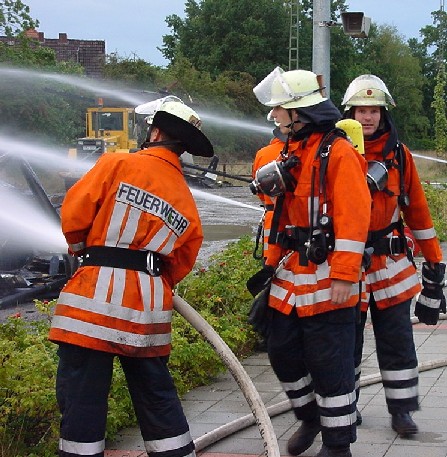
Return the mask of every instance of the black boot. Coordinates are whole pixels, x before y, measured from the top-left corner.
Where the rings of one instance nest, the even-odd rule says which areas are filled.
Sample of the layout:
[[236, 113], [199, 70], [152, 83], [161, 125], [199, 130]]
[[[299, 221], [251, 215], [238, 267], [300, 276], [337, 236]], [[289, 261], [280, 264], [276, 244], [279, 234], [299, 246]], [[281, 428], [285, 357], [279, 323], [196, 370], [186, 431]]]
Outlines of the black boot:
[[303, 421], [301, 425], [295, 433], [291, 437], [288, 441], [287, 450], [290, 455], [298, 455], [302, 453], [308, 449], [313, 443], [316, 436], [321, 430], [320, 419], [318, 419], [311, 421]]
[[318, 453], [315, 457], [352, 457], [352, 455], [350, 451], [350, 446], [338, 447], [329, 447], [323, 444], [322, 447]]
[[362, 416], [359, 410], [357, 408], [356, 411], [356, 425], [359, 426], [361, 425], [363, 420], [362, 417]]
[[395, 431], [402, 437], [404, 438], [418, 433], [418, 427], [412, 419], [409, 413], [401, 413], [399, 414], [393, 414], [391, 422], [392, 428]]

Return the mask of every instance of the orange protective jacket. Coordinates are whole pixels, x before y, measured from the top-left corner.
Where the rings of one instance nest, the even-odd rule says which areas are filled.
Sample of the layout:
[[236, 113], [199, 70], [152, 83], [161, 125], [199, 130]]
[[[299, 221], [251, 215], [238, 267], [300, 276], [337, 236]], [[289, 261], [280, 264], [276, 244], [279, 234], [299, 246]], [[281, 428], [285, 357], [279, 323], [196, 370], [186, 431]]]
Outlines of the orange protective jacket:
[[[285, 314], [290, 314], [294, 307], [299, 316], [310, 316], [345, 307], [354, 307], [359, 301], [359, 282], [362, 276], [361, 262], [369, 225], [371, 199], [366, 182], [366, 162], [348, 141], [342, 138], [336, 138], [331, 146], [326, 174], [327, 213], [332, 217], [335, 235], [335, 248], [324, 263], [317, 265], [309, 261], [307, 266], [300, 265], [298, 252], [294, 252], [284, 261], [284, 267], [279, 269], [272, 283], [269, 301], [270, 306]], [[315, 156], [324, 134], [314, 132], [307, 140], [300, 141], [294, 154], [300, 159], [301, 164], [291, 170], [298, 183], [294, 192], [286, 192], [279, 225], [279, 232], [288, 224], [304, 228], [310, 226], [310, 206], [312, 179], [312, 170], [315, 170], [314, 188], [315, 204], [314, 215], [319, 209], [322, 213], [324, 200], [319, 188], [319, 178], [320, 160]], [[346, 303], [338, 305], [331, 303], [331, 279], [345, 280], [353, 283], [351, 297]], [[285, 252], [275, 245], [276, 250], [270, 250], [266, 264], [276, 267]]]
[[131, 154], [117, 153], [104, 154], [90, 171], [67, 192], [61, 211], [62, 229], [69, 245], [106, 246], [156, 252], [160, 254], [163, 261], [161, 276], [155, 277], [139, 271], [100, 266], [81, 266], [63, 289], [58, 300], [49, 335], [51, 341], [68, 343], [97, 350], [123, 355], [139, 357], [163, 356], [170, 353], [171, 341], [172, 288], [190, 272], [194, 264], [203, 239], [203, 234], [197, 209], [192, 195], [183, 175], [179, 158], [176, 154], [162, 147], [153, 147]]
[[[256, 173], [259, 168], [275, 160], [279, 160], [282, 149], [283, 150], [285, 142], [275, 137], [271, 141], [268, 145], [258, 150], [255, 157], [252, 167], [252, 177], [255, 178]], [[263, 256], [265, 259], [268, 255], [268, 251], [271, 247], [268, 242], [272, 221], [273, 215], [274, 199], [266, 194], [258, 193], [257, 195], [265, 209], [262, 221], [263, 226], [262, 230], [263, 248]], [[289, 151], [296, 149], [296, 143], [291, 141], [289, 144]]]
[[[409, 206], [401, 208], [398, 203], [398, 197], [400, 193], [400, 180], [398, 162], [394, 159], [395, 166], [388, 169], [388, 177], [387, 188], [392, 194], [382, 191], [373, 193], [373, 202], [370, 226], [370, 232], [384, 229], [392, 223], [397, 222], [402, 216], [405, 223], [411, 230], [426, 260], [435, 263], [442, 261], [442, 252], [436, 235], [423, 188], [411, 153], [407, 147], [403, 145], [405, 155], [404, 180], [404, 187], [410, 201]], [[369, 302], [369, 294], [373, 294], [378, 308], [383, 309], [403, 302], [415, 296], [422, 289], [414, 266], [405, 253], [394, 256], [386, 255], [372, 255], [372, 261], [371, 268], [367, 270], [366, 285], [367, 298]], [[370, 141], [365, 141], [365, 157], [367, 161], [375, 160], [383, 161], [383, 150], [390, 133], [386, 133], [378, 138]], [[388, 237], [399, 235], [398, 231], [394, 230]], [[366, 301], [362, 306], [363, 311], [367, 310], [368, 305]], [[393, 150], [385, 159], [393, 159]]]

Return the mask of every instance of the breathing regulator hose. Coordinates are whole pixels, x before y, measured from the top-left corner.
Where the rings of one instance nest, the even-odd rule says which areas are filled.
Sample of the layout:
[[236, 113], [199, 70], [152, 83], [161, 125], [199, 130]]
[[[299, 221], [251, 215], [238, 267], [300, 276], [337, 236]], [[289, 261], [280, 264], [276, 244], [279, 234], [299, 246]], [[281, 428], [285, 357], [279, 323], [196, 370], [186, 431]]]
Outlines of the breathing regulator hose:
[[[254, 424], [258, 425], [259, 430], [267, 457], [280, 457], [279, 449], [276, 436], [270, 418], [291, 410], [290, 400], [286, 400], [266, 408], [252, 381], [239, 361], [231, 350], [208, 322], [181, 297], [175, 294], [173, 302], [175, 310], [180, 314], [212, 345], [216, 352], [233, 376], [241, 389], [253, 413], [241, 417], [219, 427], [194, 440], [195, 447], [198, 452], [222, 439], [227, 437]], [[418, 368], [420, 372], [447, 366], [447, 358], [418, 363]], [[381, 374], [377, 373], [360, 377], [360, 388], [379, 383], [382, 379]], [[412, 325], [420, 322], [417, 317], [411, 317]], [[447, 320], [447, 314], [440, 314], [439, 320]]]
[[[270, 418], [269, 414], [258, 392], [251, 379], [237, 358], [228, 346], [209, 323], [183, 299], [177, 295], [174, 295], [173, 302], [175, 310], [180, 314], [212, 345], [216, 352], [233, 376], [238, 385], [242, 391], [252, 411], [250, 417], [252, 421], [250, 425], [254, 423], [258, 425], [259, 430], [267, 457], [280, 457], [279, 449], [276, 436]], [[197, 451], [199, 451], [234, 432], [235, 431], [228, 432], [225, 425], [212, 431], [196, 439], [194, 443]]]

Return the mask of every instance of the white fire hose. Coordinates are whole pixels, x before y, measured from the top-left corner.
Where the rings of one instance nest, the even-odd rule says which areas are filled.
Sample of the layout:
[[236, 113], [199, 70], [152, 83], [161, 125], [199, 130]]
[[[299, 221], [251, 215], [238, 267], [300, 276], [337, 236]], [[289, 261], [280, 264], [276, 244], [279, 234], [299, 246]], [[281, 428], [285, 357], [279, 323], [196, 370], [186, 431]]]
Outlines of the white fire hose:
[[[181, 297], [175, 295], [173, 300], [174, 308], [180, 314], [212, 345], [216, 352], [233, 376], [241, 389], [252, 411], [251, 419], [251, 423], [244, 426], [257, 423], [267, 457], [280, 457], [279, 449], [276, 436], [270, 418], [269, 414], [258, 392], [251, 379], [237, 358], [228, 346], [209, 323]], [[226, 425], [214, 430], [193, 441], [197, 452], [234, 432], [227, 433]]]
[[[216, 352], [232, 374], [243, 393], [253, 413], [241, 417], [217, 428], [194, 440], [196, 451], [202, 450], [220, 440], [257, 423], [267, 457], [280, 457], [279, 449], [276, 436], [270, 418], [291, 410], [290, 400], [286, 400], [266, 408], [256, 388], [240, 362], [227, 345], [208, 322], [181, 297], [174, 295], [174, 308], [213, 346]], [[420, 372], [447, 366], [447, 358], [418, 363], [418, 371]], [[380, 373], [360, 377], [360, 388], [381, 382], [382, 378]], [[419, 322], [418, 317], [412, 317], [410, 321], [414, 324]], [[447, 314], [440, 314], [440, 320], [447, 320]]]

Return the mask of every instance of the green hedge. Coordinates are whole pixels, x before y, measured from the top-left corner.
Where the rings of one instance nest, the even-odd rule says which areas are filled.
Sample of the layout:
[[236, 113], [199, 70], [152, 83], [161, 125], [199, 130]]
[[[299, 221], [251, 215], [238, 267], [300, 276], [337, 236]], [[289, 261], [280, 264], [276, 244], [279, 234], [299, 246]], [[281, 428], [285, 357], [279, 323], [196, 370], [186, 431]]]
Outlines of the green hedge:
[[[57, 364], [56, 345], [48, 341], [47, 337], [54, 301], [35, 301], [42, 318], [36, 321], [26, 321], [16, 314], [0, 325], [0, 453], [1, 457], [38, 456], [55, 456], [57, 447], [59, 422], [60, 417], [55, 396], [55, 380]], [[252, 257], [253, 242], [249, 237], [245, 237], [213, 257], [207, 267], [200, 267], [179, 285], [177, 293], [202, 314], [217, 331], [238, 357], [243, 357], [250, 353], [256, 340], [255, 336], [245, 318], [251, 301], [245, 286], [246, 279], [261, 266]], [[174, 312], [173, 329], [173, 349], [170, 359], [170, 367], [180, 394], [200, 385], [206, 384], [224, 368], [211, 347], [180, 315]], [[110, 394], [107, 436], [112, 439], [118, 430], [136, 423], [124, 376], [116, 358], [114, 377]]]

